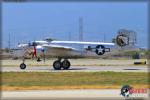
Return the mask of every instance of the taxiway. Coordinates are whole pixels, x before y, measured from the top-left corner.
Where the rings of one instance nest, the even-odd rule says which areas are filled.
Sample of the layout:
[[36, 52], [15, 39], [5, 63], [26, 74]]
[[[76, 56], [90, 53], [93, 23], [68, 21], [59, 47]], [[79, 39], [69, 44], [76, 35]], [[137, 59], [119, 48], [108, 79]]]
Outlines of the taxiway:
[[[120, 92], [121, 94], [120, 89], [102, 89], [98, 90], [94, 89], [86, 89], [82, 90], [34, 90], [18, 91], [3, 91], [2, 94], [2, 98], [4, 99], [8, 98], [7, 99], [11, 98], [11, 100], [14, 98], [14, 99], [17, 98], [23, 99], [24, 97], [24, 99], [31, 98], [29, 99], [34, 98], [40, 99], [49, 98], [54, 98], [59, 99], [57, 98], [61, 99], [60, 98], [62, 99], [63, 98], [67, 99], [72, 98], [81, 99], [86, 98], [90, 99], [99, 98], [112, 98], [116, 97], [121, 99], [125, 98], [120, 94]], [[137, 97], [148, 98], [148, 94], [146, 92], [145, 94], [133, 95], [129, 96], [132, 97]]]
[[141, 65], [136, 66], [132, 66], [126, 65], [128, 66], [71, 66], [71, 68], [67, 70], [54, 70], [53, 67], [45, 66], [28, 66], [27, 68], [22, 70], [19, 66], [15, 66], [11, 67], [12, 66], [6, 67], [8, 66], [2, 67], [1, 66], [1, 71], [4, 72], [94, 72], [103, 71], [107, 71], [122, 72], [149, 72], [148, 67], [149, 66]]

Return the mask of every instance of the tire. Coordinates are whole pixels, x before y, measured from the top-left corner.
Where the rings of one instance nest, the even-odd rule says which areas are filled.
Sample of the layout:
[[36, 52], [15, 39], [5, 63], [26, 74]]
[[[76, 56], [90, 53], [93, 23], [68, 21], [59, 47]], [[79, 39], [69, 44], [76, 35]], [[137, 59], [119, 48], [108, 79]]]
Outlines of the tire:
[[21, 65], [20, 63], [20, 69], [26, 69], [26, 64], [22, 63]]
[[62, 65], [60, 61], [58, 61], [58, 60], [53, 63], [53, 68], [56, 70], [60, 70]]
[[62, 63], [62, 66], [64, 70], [67, 69], [69, 69], [71, 64], [70, 63], [68, 60], [64, 60]]

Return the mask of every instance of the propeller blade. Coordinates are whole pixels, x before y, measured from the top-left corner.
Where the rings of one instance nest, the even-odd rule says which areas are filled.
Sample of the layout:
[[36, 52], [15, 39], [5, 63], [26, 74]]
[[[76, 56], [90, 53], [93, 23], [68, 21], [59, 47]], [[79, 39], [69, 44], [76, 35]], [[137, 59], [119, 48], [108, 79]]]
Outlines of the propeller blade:
[[43, 55], [43, 59], [45, 64], [45, 51], [46, 50], [42, 49]]
[[43, 53], [44, 61], [45, 64], [45, 53]]

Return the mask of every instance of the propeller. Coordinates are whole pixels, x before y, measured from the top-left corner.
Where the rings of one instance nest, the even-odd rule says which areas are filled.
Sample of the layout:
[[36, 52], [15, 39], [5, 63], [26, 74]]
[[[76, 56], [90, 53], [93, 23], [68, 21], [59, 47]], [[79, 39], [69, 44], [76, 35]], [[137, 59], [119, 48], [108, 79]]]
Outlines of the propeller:
[[44, 64], [45, 62], [45, 52], [44, 48], [42, 48], [43, 58]]
[[121, 47], [123, 47], [129, 44], [129, 37], [124, 34], [119, 34], [118, 36], [117, 34], [116, 41], [117, 45]]

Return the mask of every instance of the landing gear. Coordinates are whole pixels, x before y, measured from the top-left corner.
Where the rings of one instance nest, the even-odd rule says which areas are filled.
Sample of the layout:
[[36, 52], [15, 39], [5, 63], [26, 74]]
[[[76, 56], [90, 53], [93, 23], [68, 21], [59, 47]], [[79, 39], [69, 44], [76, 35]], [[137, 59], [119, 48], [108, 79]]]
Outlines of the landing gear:
[[61, 59], [59, 59], [55, 61], [54, 60], [53, 67], [55, 70], [61, 70], [62, 67], [64, 70], [69, 69], [71, 64], [70, 63], [67, 59], [64, 59], [61, 63]]
[[24, 56], [22, 60], [24, 61], [20, 64], [20, 69], [26, 69], [26, 64], [24, 63], [25, 61], [25, 59]]
[[[70, 68], [71, 64], [69, 61], [70, 60], [64, 59], [62, 62], [60, 57], [59, 59], [55, 61], [54, 60], [53, 67], [55, 70], [59, 70], [63, 69], [66, 70]], [[20, 65], [20, 69], [26, 69], [26, 65], [25, 62], [24, 64], [25, 60], [24, 58], [23, 61]]]
[[21, 69], [25, 69], [26, 68], [26, 64], [22, 63], [21, 62], [20, 67]]
[[69, 61], [65, 59], [62, 63], [62, 66], [64, 70], [67, 69], [69, 69], [71, 64], [70, 63]]
[[60, 70], [61, 68], [61, 61], [57, 60], [55, 62], [54, 60], [53, 67], [55, 70]]

